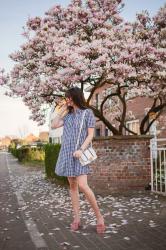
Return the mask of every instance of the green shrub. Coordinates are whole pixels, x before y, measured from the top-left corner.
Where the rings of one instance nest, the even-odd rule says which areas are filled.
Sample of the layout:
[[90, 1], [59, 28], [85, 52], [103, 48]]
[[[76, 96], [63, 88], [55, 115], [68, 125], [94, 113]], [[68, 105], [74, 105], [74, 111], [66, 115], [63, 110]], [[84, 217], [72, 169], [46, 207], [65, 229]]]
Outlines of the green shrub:
[[43, 148], [34, 148], [26, 147], [22, 147], [17, 149], [15, 148], [10, 148], [10, 152], [16, 157], [17, 157], [20, 162], [34, 162], [34, 161], [38, 162], [42, 162], [43, 161], [44, 163], [45, 153], [45, 152]]
[[20, 162], [23, 162], [28, 161], [28, 160], [29, 156], [28, 158], [29, 154], [29, 153], [31, 149], [27, 147], [28, 148], [23, 148], [25, 147], [17, 149], [17, 157]]
[[17, 152], [16, 145], [13, 141], [9, 146], [8, 148], [8, 152], [11, 152], [16, 158], [17, 156]]
[[9, 151], [10, 152], [16, 157], [17, 157], [17, 149], [15, 148], [10, 148]]
[[65, 183], [67, 183], [67, 179], [66, 177], [62, 177], [55, 174], [55, 167], [58, 157], [61, 145], [59, 144], [48, 144], [46, 145], [45, 146], [45, 172], [47, 177], [49, 178], [53, 178], [61, 181]]
[[40, 148], [35, 148], [31, 149], [28, 153], [28, 159], [31, 161], [44, 161], [45, 157], [45, 153], [44, 149]]

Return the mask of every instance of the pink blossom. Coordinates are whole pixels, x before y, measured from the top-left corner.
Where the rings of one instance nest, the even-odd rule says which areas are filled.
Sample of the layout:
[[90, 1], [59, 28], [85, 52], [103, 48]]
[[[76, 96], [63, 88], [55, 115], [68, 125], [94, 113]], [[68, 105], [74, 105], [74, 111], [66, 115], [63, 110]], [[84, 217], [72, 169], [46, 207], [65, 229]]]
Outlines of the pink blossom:
[[[26, 104], [32, 111], [32, 119], [43, 122], [45, 115], [44, 107], [53, 103], [56, 94], [61, 93], [71, 86], [84, 84], [84, 90], [88, 86], [94, 87], [103, 86], [109, 83], [112, 92], [116, 92], [119, 87], [125, 86], [123, 90], [128, 98], [132, 98], [136, 96], [155, 96], [159, 96], [163, 97], [165, 93], [164, 81], [165, 81], [166, 44], [165, 19], [164, 21], [166, 7], [161, 8], [154, 18], [151, 19], [147, 11], [141, 13], [137, 15], [137, 20], [133, 23], [128, 23], [124, 22], [119, 13], [122, 4], [122, 0], [109, 1], [111, 0], [88, 0], [84, 1], [78, 0], [74, 0], [66, 7], [62, 7], [57, 5], [48, 10], [43, 18], [38, 17], [29, 19], [25, 30], [24, 31], [27, 39], [20, 49], [10, 55], [15, 64], [10, 74], [10, 80], [5, 81], [6, 86], [10, 88], [10, 94], [16, 96], [21, 96]], [[119, 99], [114, 96], [112, 103], [117, 105], [109, 106], [108, 100], [104, 106], [105, 110], [112, 110], [111, 115], [115, 118], [120, 114], [119, 103]], [[0, 84], [4, 83], [4, 78], [0, 77]]]

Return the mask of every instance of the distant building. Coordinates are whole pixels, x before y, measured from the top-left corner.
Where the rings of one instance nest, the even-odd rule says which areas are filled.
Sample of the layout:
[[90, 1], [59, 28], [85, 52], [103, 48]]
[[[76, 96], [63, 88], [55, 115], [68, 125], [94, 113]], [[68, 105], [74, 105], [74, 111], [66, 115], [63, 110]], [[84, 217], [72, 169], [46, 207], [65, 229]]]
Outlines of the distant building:
[[43, 142], [48, 142], [49, 140], [49, 132], [43, 131], [44, 132], [40, 132], [39, 135], [39, 140]]
[[34, 135], [32, 133], [30, 134], [24, 138], [24, 141], [28, 144], [30, 144], [38, 140], [39, 138]]
[[50, 113], [49, 126], [49, 142], [52, 143], [61, 143], [61, 139], [63, 132], [63, 127], [61, 127], [56, 129], [52, 129], [51, 127], [51, 123], [53, 119], [54, 119], [56, 115], [54, 107], [53, 106]]
[[7, 146], [9, 146], [11, 142], [11, 138], [7, 136], [3, 137], [5, 138], [0, 138], [0, 149], [4, 149], [9, 147]]

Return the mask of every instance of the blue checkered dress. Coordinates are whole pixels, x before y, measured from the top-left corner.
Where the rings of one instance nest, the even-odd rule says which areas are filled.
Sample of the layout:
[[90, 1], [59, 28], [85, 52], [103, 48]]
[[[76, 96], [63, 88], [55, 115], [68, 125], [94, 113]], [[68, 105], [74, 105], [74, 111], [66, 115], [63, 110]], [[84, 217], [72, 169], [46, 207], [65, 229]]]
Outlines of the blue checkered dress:
[[77, 158], [73, 157], [73, 153], [75, 150], [76, 143], [81, 123], [83, 112], [86, 112], [85, 115], [83, 124], [80, 136], [79, 144], [77, 149], [79, 149], [85, 140], [88, 134], [88, 128], [91, 127], [95, 127], [95, 117], [92, 110], [91, 109], [87, 109], [85, 110], [77, 108], [75, 112], [67, 114], [64, 118], [64, 124], [62, 140], [61, 148], [59, 154], [55, 169], [55, 173], [60, 176], [78, 176], [83, 174], [87, 174], [91, 171], [88, 165], [84, 166], [82, 166]]

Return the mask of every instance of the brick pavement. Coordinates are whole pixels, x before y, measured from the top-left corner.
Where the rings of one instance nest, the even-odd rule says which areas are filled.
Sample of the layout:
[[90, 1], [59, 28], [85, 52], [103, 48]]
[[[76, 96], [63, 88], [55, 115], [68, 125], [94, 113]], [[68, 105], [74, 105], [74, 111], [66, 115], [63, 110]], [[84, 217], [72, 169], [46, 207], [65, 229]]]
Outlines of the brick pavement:
[[104, 215], [107, 226], [106, 233], [102, 236], [96, 235], [95, 224], [95, 216], [81, 193], [82, 228], [77, 232], [70, 231], [69, 225], [71, 221], [71, 215], [72, 211], [68, 189], [60, 186], [45, 179], [44, 171], [39, 168], [27, 167], [20, 165], [14, 157], [7, 153], [1, 151], [0, 156], [0, 245], [0, 250], [28, 250], [39, 249], [48, 250], [74, 249], [105, 250], [109, 249], [114, 250], [166, 250], [166, 197], [158, 197], [157, 195], [149, 193], [149, 191], [143, 193], [139, 192], [131, 195], [114, 196], [110, 195], [103, 197], [97, 195], [97, 199], [100, 207]]

